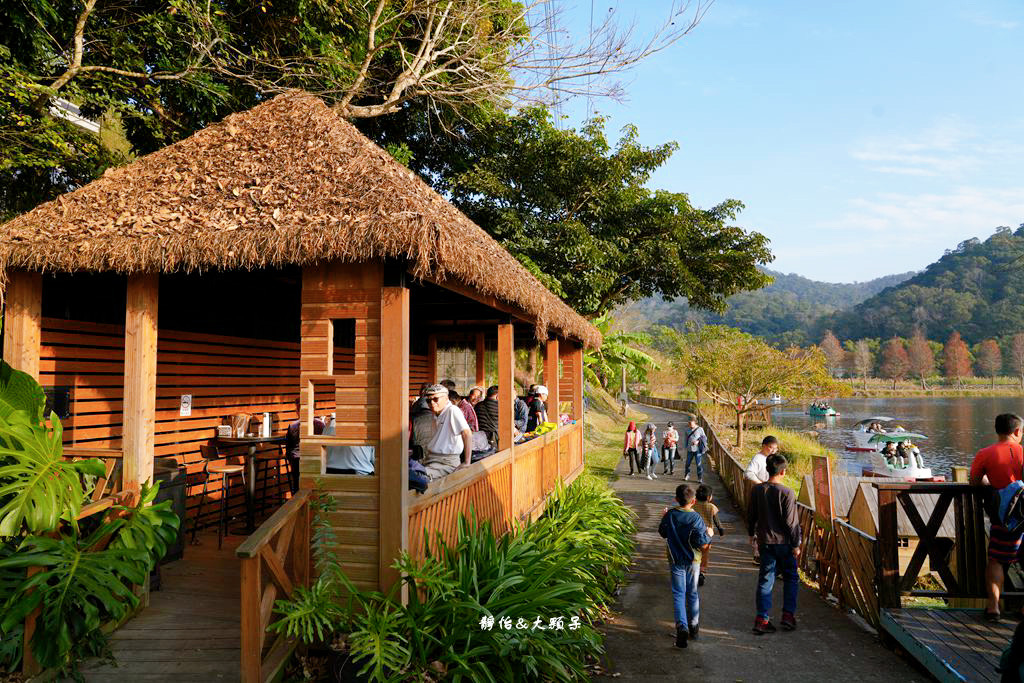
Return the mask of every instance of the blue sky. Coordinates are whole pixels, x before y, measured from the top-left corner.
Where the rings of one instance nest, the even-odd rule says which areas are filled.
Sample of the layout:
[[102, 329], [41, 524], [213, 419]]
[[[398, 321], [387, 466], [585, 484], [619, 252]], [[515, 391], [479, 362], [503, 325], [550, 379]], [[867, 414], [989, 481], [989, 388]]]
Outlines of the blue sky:
[[[635, 122], [645, 145], [675, 140], [681, 148], [653, 178], [651, 186], [688, 193], [695, 204], [706, 207], [730, 197], [747, 204], [737, 223], [769, 236], [776, 259], [771, 268], [826, 281], [861, 281], [891, 273], [920, 269], [966, 238], [989, 236], [997, 226], [1024, 224], [1024, 4], [1018, 0], [967, 2], [908, 0], [857, 3], [809, 0], [762, 2], [717, 0], [694, 32], [625, 76], [627, 101], [594, 100], [591, 107], [609, 118], [610, 132]], [[596, 16], [614, 6], [622, 22], [636, 19], [639, 31], [663, 21], [669, 0], [594, 1]], [[569, 29], [586, 34], [590, 16], [589, 0], [565, 0]], [[567, 126], [576, 126], [587, 114], [587, 100], [574, 100], [563, 107]]]

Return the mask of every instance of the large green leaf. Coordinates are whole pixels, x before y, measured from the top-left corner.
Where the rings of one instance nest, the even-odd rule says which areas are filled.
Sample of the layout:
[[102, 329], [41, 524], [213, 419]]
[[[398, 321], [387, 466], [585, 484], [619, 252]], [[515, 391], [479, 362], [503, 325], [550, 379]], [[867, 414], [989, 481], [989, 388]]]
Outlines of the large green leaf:
[[99, 540], [115, 528], [111, 525], [103, 525], [85, 540], [72, 535], [58, 538], [30, 537], [24, 540], [14, 555], [0, 560], [0, 571], [13, 568], [38, 567], [40, 571], [24, 580], [18, 589], [4, 601], [0, 631], [8, 633], [33, 610], [40, 608], [38, 627], [31, 644], [33, 653], [43, 666], [56, 667], [64, 665], [69, 652], [78, 640], [101, 627], [105, 621], [122, 619], [137, 605], [138, 599], [130, 588], [130, 584], [142, 584], [148, 572], [149, 553], [143, 549], [112, 547], [97, 552], [95, 547]]
[[52, 430], [31, 421], [26, 413], [20, 410], [0, 417], [0, 536], [12, 536], [21, 532], [23, 525], [31, 535], [55, 530], [62, 519], [74, 523], [85, 497], [85, 492], [81, 479], [82, 473], [101, 477], [104, 473], [103, 463], [96, 459], [69, 462], [62, 460], [62, 427], [54, 416]]
[[12, 413], [18, 411], [25, 412], [32, 424], [42, 424], [46, 400], [45, 394], [40, 384], [30, 375], [14, 368], [4, 361], [0, 361], [0, 418], [9, 419]]

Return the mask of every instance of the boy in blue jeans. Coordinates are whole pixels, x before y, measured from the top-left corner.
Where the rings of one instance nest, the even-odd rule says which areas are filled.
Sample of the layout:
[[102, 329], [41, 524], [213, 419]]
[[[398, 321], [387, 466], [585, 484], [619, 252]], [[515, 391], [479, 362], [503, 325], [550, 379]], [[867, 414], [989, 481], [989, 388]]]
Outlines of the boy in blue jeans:
[[781, 624], [783, 629], [792, 631], [798, 627], [795, 617], [799, 584], [797, 565], [800, 553], [801, 531], [794, 492], [782, 483], [787, 467], [786, 457], [774, 453], [765, 459], [769, 480], [753, 488], [750, 495], [747, 520], [751, 544], [759, 550], [760, 566], [756, 596], [756, 615], [752, 633], [759, 635], [776, 632], [776, 628], [770, 621], [773, 589], [777, 573], [782, 576], [784, 585]]
[[691, 486], [683, 484], [677, 487], [675, 497], [678, 507], [665, 509], [658, 533], [668, 541], [671, 581], [676, 629], [676, 647], [687, 648], [688, 639], [698, 639], [699, 601], [697, 586], [701, 550], [710, 544], [713, 531], [707, 527], [699, 514], [692, 509], [696, 498], [695, 491]]

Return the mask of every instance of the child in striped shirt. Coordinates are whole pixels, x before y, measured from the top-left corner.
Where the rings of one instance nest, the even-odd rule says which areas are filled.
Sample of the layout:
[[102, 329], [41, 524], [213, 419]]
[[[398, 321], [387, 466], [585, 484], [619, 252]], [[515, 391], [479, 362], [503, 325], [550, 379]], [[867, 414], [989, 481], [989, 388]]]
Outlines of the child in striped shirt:
[[[701, 484], [697, 489], [693, 510], [699, 514], [708, 528], [714, 528], [715, 533], [720, 536], [725, 535], [718, 517], [719, 509], [713, 502], [713, 492], [707, 484]], [[701, 556], [698, 586], [703, 586], [705, 582], [705, 572], [708, 566], [710, 551], [710, 544], [704, 551]]]

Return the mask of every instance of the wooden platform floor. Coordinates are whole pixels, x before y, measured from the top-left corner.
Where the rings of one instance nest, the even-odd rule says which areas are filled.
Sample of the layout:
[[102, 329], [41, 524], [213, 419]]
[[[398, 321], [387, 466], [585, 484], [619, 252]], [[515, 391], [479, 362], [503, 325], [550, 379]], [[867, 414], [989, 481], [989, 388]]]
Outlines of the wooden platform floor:
[[996, 668], [1002, 651], [1009, 643], [1018, 622], [1008, 619], [994, 624], [986, 622], [980, 609], [953, 609], [905, 608], [896, 610], [883, 609], [881, 616], [882, 627], [888, 633], [940, 681], [1000, 681]]
[[114, 681], [196, 683], [200, 681], [238, 681], [240, 677], [240, 562], [234, 556], [235, 549], [245, 538], [241, 536], [226, 537], [223, 549], [218, 551], [215, 532], [199, 535], [200, 545], [187, 545], [184, 559], [162, 566], [162, 589], [150, 593], [150, 606], [111, 635], [111, 644], [118, 666], [87, 664], [83, 672], [86, 682]]

